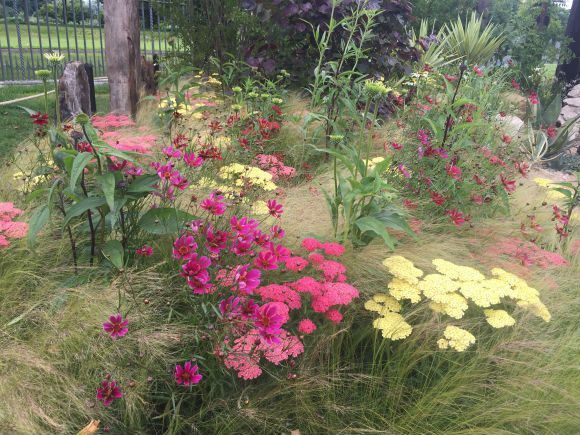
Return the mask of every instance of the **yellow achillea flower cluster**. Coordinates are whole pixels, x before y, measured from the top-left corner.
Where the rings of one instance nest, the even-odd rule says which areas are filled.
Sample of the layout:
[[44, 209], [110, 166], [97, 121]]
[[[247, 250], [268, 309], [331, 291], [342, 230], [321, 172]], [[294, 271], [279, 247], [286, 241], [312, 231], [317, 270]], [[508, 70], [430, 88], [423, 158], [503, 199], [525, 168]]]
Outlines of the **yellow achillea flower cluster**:
[[392, 275], [411, 284], [419, 284], [419, 278], [423, 275], [423, 271], [415, 267], [412, 262], [401, 256], [392, 256], [387, 258], [383, 261], [383, 265], [387, 268]]
[[[420, 302], [423, 296], [427, 299], [431, 310], [458, 319], [462, 319], [469, 306], [470, 300], [476, 306], [482, 308], [487, 321], [493, 328], [501, 328], [515, 325], [515, 319], [503, 309], [489, 308], [502, 303], [503, 299], [515, 300], [517, 306], [521, 307], [548, 322], [552, 316], [540, 299], [538, 290], [531, 287], [522, 278], [498, 268], [492, 269], [493, 278], [489, 278], [474, 268], [457, 265], [442, 259], [436, 259], [431, 262], [439, 273], [424, 275], [423, 271], [415, 267], [412, 262], [401, 256], [391, 256], [384, 260], [383, 264], [394, 277], [388, 285], [388, 294], [379, 293], [365, 303], [365, 308], [380, 315], [373, 323], [374, 327], [383, 331], [383, 337], [395, 340], [403, 339], [412, 332], [412, 328], [399, 313], [401, 309], [401, 301], [408, 300], [413, 304]], [[454, 326], [448, 326], [442, 339], [438, 342], [440, 348], [452, 348], [458, 351], [463, 351], [476, 341], [469, 332]]]
[[380, 317], [374, 320], [373, 323], [374, 328], [381, 330], [383, 338], [395, 340], [400, 340], [408, 337], [412, 332], [412, 326], [406, 322], [401, 314], [393, 312], [387, 312]]
[[502, 328], [508, 326], [513, 326], [515, 323], [515, 319], [511, 316], [504, 310], [486, 309], [485, 308], [484, 313], [486, 317], [486, 321], [494, 328]]
[[234, 163], [227, 166], [222, 167], [218, 173], [219, 177], [231, 181], [236, 187], [243, 187], [249, 184], [250, 185], [260, 188], [266, 191], [271, 191], [276, 190], [277, 186], [272, 181], [272, 174], [269, 173], [257, 167], [243, 165], [238, 163]]
[[472, 334], [465, 330], [458, 327], [452, 325], [448, 325], [443, 334], [444, 338], [439, 339], [437, 343], [440, 349], [446, 349], [450, 348], [454, 349], [459, 352], [465, 351], [471, 344], [475, 343], [476, 339]]

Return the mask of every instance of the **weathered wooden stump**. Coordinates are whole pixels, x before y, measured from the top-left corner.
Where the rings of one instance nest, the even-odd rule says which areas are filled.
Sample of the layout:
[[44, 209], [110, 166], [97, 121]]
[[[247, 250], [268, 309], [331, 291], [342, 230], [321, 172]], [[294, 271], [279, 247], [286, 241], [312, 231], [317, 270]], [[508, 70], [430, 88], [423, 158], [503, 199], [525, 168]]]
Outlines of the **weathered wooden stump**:
[[79, 61], [75, 61], [67, 64], [59, 81], [60, 109], [62, 121], [72, 118], [81, 113], [92, 115], [91, 104], [91, 94], [89, 77], [85, 68], [85, 64]]

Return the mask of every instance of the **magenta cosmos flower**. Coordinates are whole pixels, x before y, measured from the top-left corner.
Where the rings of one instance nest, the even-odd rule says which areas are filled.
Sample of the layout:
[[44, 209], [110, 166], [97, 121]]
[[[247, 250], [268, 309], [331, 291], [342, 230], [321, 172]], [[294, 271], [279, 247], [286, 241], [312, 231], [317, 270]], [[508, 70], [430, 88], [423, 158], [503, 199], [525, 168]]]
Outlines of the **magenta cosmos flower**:
[[114, 339], [122, 337], [126, 335], [128, 331], [128, 320], [122, 318], [122, 314], [118, 314], [114, 315], [111, 315], [108, 322], [103, 323], [103, 328], [105, 332], [106, 332]]
[[283, 316], [279, 314], [276, 305], [272, 303], [268, 303], [260, 307], [260, 308], [256, 314], [255, 321], [255, 326], [262, 332], [270, 334], [275, 334], [279, 333], [284, 320]]
[[198, 365], [194, 364], [193, 365], [191, 361], [187, 361], [183, 366], [180, 365], [176, 365], [175, 370], [175, 379], [177, 384], [185, 387], [194, 385], [199, 383], [202, 379], [202, 375], [198, 373]]
[[173, 245], [173, 258], [178, 259], [189, 260], [195, 252], [197, 248], [197, 244], [193, 236], [187, 234], [182, 236], [175, 241]]
[[101, 386], [97, 390], [97, 399], [101, 401], [104, 406], [108, 406], [116, 399], [120, 399], [123, 395], [120, 389], [117, 384], [114, 380], [104, 380], [101, 382]]
[[223, 215], [226, 209], [226, 205], [223, 201], [224, 197], [221, 195], [215, 193], [211, 193], [209, 197], [202, 201], [201, 205], [200, 205], [202, 209], [206, 210], [214, 215]]
[[267, 206], [269, 210], [269, 214], [274, 217], [277, 218], [281, 217], [283, 213], [283, 206], [275, 201], [276, 200], [270, 200], [267, 202]]
[[239, 291], [247, 294], [251, 294], [253, 290], [257, 288], [260, 284], [261, 273], [260, 270], [254, 269], [249, 269], [249, 265], [244, 265], [237, 268], [235, 275], [235, 281], [237, 284]]

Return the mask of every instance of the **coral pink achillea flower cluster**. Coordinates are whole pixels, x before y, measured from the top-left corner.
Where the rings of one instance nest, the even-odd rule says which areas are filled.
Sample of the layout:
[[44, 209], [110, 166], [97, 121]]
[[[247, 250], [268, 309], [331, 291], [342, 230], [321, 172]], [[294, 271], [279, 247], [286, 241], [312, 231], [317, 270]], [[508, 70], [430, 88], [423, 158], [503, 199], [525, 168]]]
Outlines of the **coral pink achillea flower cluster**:
[[292, 167], [285, 165], [282, 158], [278, 156], [266, 154], [258, 154], [256, 157], [256, 161], [259, 167], [264, 170], [268, 172], [272, 175], [272, 180], [275, 181], [279, 179], [290, 179], [296, 176], [296, 169]]
[[28, 232], [28, 224], [24, 222], [17, 222], [12, 220], [23, 213], [21, 209], [16, 208], [12, 202], [0, 202], [0, 248], [10, 246], [10, 242], [9, 239], [20, 239], [25, 237]]

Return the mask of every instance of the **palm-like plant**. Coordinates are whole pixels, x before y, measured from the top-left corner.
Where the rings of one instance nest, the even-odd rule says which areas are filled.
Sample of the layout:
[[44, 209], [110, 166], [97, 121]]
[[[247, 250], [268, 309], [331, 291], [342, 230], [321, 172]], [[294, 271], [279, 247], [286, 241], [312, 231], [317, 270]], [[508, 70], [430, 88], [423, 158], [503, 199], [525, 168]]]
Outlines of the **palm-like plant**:
[[[441, 43], [447, 35], [442, 27], [435, 36], [436, 40], [429, 43], [428, 47], [424, 50], [419, 62], [421, 67], [425, 64], [435, 68], [440, 68], [457, 60], [455, 56], [447, 53], [445, 44]], [[413, 29], [411, 29], [411, 39], [417, 44], [419, 44], [421, 40], [428, 40], [434, 33], [434, 24], [432, 24], [427, 20], [421, 20], [419, 31], [418, 33]]]
[[487, 63], [493, 56], [504, 41], [505, 37], [502, 33], [496, 34], [497, 25], [489, 23], [483, 27], [482, 18], [474, 12], [471, 16], [470, 20], [464, 25], [459, 17], [456, 22], [444, 26], [443, 31], [444, 35], [443, 42], [447, 56], [461, 58], [464, 63], [469, 64], [477, 64], [481, 65]]

